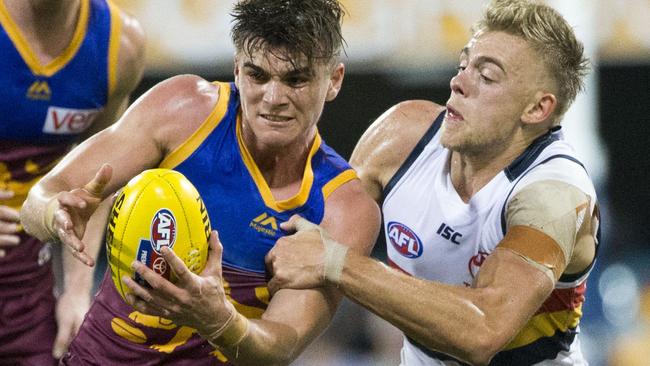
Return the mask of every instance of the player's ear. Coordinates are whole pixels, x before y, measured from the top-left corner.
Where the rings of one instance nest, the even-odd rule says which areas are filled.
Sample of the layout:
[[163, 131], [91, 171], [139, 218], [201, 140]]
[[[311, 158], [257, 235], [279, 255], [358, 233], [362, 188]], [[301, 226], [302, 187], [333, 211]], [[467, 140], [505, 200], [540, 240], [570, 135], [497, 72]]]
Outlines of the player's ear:
[[557, 98], [553, 93], [538, 91], [535, 95], [533, 101], [527, 105], [521, 117], [522, 121], [527, 124], [534, 124], [546, 121], [551, 117], [557, 106]]
[[328, 89], [326, 97], [326, 101], [331, 101], [335, 99], [339, 92], [341, 88], [344, 77], [345, 67], [343, 63], [338, 63], [331, 71]]
[[239, 90], [239, 76], [238, 76], [240, 71], [239, 64], [239, 58], [237, 53], [236, 52], [234, 59], [234, 68], [233, 73], [234, 71], [234, 80], [235, 84]]

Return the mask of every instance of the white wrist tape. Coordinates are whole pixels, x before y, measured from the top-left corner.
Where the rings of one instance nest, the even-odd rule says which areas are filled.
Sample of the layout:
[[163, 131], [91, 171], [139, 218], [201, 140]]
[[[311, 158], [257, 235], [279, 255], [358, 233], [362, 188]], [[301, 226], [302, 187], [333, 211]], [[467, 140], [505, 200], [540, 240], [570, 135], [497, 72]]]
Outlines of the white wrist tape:
[[303, 218], [299, 218], [295, 223], [296, 231], [309, 230], [317, 230], [321, 237], [325, 252], [323, 276], [325, 280], [337, 285], [339, 284], [346, 258], [348, 247], [340, 244], [331, 238], [329, 236], [321, 227]]
[[348, 247], [338, 243], [332, 239], [327, 237], [321, 232], [321, 236], [325, 249], [324, 278], [330, 282], [337, 285], [339, 284], [346, 258]]

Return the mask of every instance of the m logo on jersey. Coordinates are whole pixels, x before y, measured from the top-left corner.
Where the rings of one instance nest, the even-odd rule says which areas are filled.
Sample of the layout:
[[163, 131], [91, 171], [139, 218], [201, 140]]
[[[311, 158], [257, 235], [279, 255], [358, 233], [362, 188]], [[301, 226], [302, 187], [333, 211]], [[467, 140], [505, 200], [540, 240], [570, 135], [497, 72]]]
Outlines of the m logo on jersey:
[[40, 81], [36, 80], [38, 81], [34, 81], [28, 89], [26, 95], [29, 99], [36, 100], [50, 100], [51, 96], [51, 90], [47, 82], [48, 81]]
[[89, 128], [97, 116], [101, 109], [73, 109], [51, 106], [48, 109], [46, 119], [43, 128], [43, 132], [51, 134], [78, 134]]
[[275, 217], [268, 214], [265, 212], [255, 218], [249, 223], [249, 227], [250, 227], [261, 233], [271, 236], [276, 236], [278, 229], [277, 219]]
[[154, 216], [151, 225], [151, 238], [152, 246], [156, 252], [160, 253], [161, 247], [166, 246], [172, 249], [176, 236], [176, 220], [172, 212], [167, 209], [160, 209]]
[[387, 235], [391, 243], [397, 252], [408, 258], [416, 258], [422, 256], [423, 248], [421, 241], [414, 231], [402, 224], [397, 222], [389, 222], [387, 226]]

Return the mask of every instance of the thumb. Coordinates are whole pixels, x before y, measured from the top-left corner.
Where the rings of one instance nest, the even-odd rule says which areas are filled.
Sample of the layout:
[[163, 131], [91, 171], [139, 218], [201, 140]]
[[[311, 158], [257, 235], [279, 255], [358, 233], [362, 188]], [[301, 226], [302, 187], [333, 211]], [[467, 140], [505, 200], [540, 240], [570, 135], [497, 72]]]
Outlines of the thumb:
[[293, 215], [289, 220], [280, 224], [281, 228], [286, 231], [297, 231], [316, 230], [320, 231], [320, 227], [317, 225], [309, 221], [298, 215]]
[[86, 184], [83, 188], [91, 195], [97, 197], [101, 197], [104, 190], [106, 186], [110, 180], [112, 176], [112, 168], [109, 164], [105, 163], [97, 172], [91, 181]]
[[206, 266], [201, 273], [202, 276], [206, 275], [215, 276], [215, 275], [221, 277], [222, 269], [222, 259], [223, 247], [219, 239], [218, 231], [212, 230], [210, 234], [209, 241], [209, 249], [210, 249]]

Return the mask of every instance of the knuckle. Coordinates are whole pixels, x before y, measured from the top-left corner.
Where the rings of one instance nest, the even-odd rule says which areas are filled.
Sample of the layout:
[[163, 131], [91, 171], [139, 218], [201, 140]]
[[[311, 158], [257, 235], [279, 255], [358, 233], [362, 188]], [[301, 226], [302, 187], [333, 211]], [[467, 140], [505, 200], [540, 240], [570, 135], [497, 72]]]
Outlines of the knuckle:
[[162, 286], [160, 282], [156, 280], [148, 278], [147, 281], [150, 287], [155, 290], [161, 290], [162, 288]]

